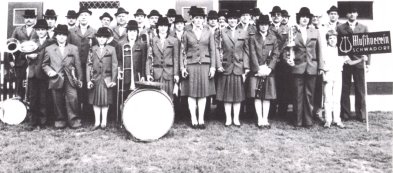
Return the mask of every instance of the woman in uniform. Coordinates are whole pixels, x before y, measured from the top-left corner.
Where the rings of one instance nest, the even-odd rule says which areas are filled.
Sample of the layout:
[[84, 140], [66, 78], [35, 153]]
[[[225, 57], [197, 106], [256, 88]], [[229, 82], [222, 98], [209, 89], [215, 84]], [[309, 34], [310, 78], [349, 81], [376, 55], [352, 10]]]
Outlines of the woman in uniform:
[[[107, 116], [109, 105], [113, 103], [114, 98], [113, 93], [113, 87], [116, 86], [117, 74], [117, 69], [118, 63], [115, 49], [113, 46], [107, 45], [107, 41], [111, 35], [107, 27], [101, 27], [95, 35], [99, 44], [92, 47], [92, 51], [89, 55], [89, 62], [88, 67], [86, 73], [88, 84], [89, 104], [92, 104], [94, 112], [95, 118], [95, 123], [93, 129], [94, 130], [98, 129], [101, 125], [101, 128], [105, 128], [107, 123]], [[101, 113], [102, 115], [102, 120], [101, 117]]]
[[[188, 96], [188, 102], [191, 118], [192, 127], [203, 129], [205, 128], [204, 117], [206, 102], [206, 97], [213, 95], [215, 95], [215, 86], [213, 77], [214, 77], [216, 65], [215, 42], [214, 35], [209, 30], [203, 26], [206, 14], [202, 8], [197, 8], [191, 12], [192, 19], [192, 23], [186, 31], [184, 31], [182, 41], [182, 46], [184, 53], [181, 54], [181, 69], [182, 77], [185, 78], [182, 82], [182, 89], [181, 96]], [[198, 107], [198, 120], [196, 115], [197, 109]]]

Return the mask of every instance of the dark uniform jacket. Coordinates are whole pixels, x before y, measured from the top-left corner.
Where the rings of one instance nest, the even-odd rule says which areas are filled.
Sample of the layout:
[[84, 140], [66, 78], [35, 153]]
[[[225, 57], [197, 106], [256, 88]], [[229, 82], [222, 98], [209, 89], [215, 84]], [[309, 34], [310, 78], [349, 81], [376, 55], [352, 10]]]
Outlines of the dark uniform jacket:
[[96, 45], [92, 47], [92, 52], [91, 57], [88, 58], [92, 61], [88, 64], [88, 67], [86, 73], [87, 81], [89, 81], [93, 80], [93, 81], [102, 79], [109, 78], [111, 82], [116, 82], [117, 78], [117, 72], [118, 62], [115, 48], [109, 45], [106, 45], [103, 50], [103, 53], [101, 53], [100, 47]]
[[[274, 70], [279, 54], [279, 50], [278, 43], [277, 39], [273, 33], [269, 32], [266, 36], [265, 41], [260, 33], [259, 32], [250, 38], [250, 71], [253, 73], [257, 73], [259, 69], [259, 66], [266, 64], [267, 66], [273, 70]], [[266, 61], [268, 60], [269, 62]]]
[[[21, 43], [22, 43], [25, 41], [33, 40], [38, 38], [38, 36], [34, 28], [32, 30], [29, 37], [27, 34], [26, 25], [25, 25], [23, 26], [16, 27], [11, 36], [11, 38], [15, 38], [16, 39]], [[15, 65], [15, 67], [26, 67], [26, 59], [24, 55], [19, 51], [18, 51], [14, 53], [15, 57], [15, 59], [10, 55], [9, 57], [10, 61], [14, 61]]]
[[[358, 23], [357, 22], [353, 31], [351, 28], [348, 22], [345, 23], [338, 26], [337, 27], [337, 33], [340, 35], [350, 34], [359, 33], [367, 33], [368, 31], [367, 25], [366, 27], [365, 25]], [[349, 55], [349, 57], [351, 60], [355, 60], [363, 58], [362, 57], [362, 55]], [[363, 68], [363, 63], [359, 63], [355, 65], [358, 68]], [[369, 53], [368, 56], [368, 61], [366, 61], [366, 64], [369, 65], [370, 63], [371, 57]], [[340, 46], [340, 43], [338, 43], [338, 46]], [[362, 60], [361, 62], [363, 62]]]
[[[133, 61], [133, 67], [134, 79], [135, 81], [139, 81], [139, 77], [138, 75], [139, 73], [140, 77], [145, 77], [145, 72], [147, 53], [147, 47], [146, 43], [140, 40], [137, 40], [133, 46], [132, 49], [131, 53]], [[118, 48], [116, 49], [118, 56], [117, 55], [119, 67], [123, 70], [123, 59], [124, 61], [124, 69], [125, 67], [124, 74], [124, 83], [128, 85], [131, 81], [131, 70], [130, 72], [131, 64], [131, 56], [126, 56], [122, 57], [124, 52], [123, 47], [125, 44], [129, 44], [128, 40], [124, 41], [126, 42], [119, 42]]]
[[[76, 80], [82, 80], [82, 71], [78, 48], [74, 45], [67, 43], [64, 50], [64, 56], [60, 50], [58, 44], [53, 44], [45, 48], [43, 65], [43, 69], [47, 75], [51, 71], [56, 72], [60, 77], [64, 79], [65, 74], [72, 87], [76, 87], [72, 72], [73, 70], [75, 73]], [[49, 89], [59, 89], [63, 87], [63, 85], [58, 85], [57, 78], [49, 78]]]
[[162, 77], [166, 80], [174, 79], [172, 78], [176, 75], [177, 77], [179, 74], [179, 56], [178, 52], [179, 46], [178, 48], [179, 43], [177, 39], [171, 36], [168, 36], [165, 41], [163, 46], [161, 43], [160, 38], [157, 36], [153, 38], [152, 47], [153, 60], [149, 57], [146, 62], [146, 74], [150, 74], [151, 69], [153, 73], [153, 77], [156, 81]]
[[279, 48], [279, 52], [282, 53], [284, 48], [287, 47], [283, 44], [285, 44], [288, 38], [289, 28], [289, 26], [287, 25], [280, 25], [278, 29], [272, 24], [269, 27], [269, 31], [273, 33], [277, 39], [278, 44]]
[[232, 33], [231, 28], [227, 27], [221, 30], [221, 40], [220, 38], [221, 44], [223, 51], [223, 59], [218, 61], [217, 66], [218, 68], [223, 67], [225, 71], [222, 73], [225, 75], [233, 74], [240, 75], [244, 73], [245, 69], [249, 69], [249, 57], [245, 51], [249, 49], [248, 42], [249, 44], [247, 32], [241, 29], [235, 29], [234, 33], [234, 37], [232, 37]]
[[122, 42], [122, 43], [126, 42], [127, 38], [127, 29], [125, 29], [123, 33], [120, 33], [119, 28], [122, 26], [117, 26], [113, 28], [112, 28], [114, 40], [118, 42], [118, 43]]
[[300, 30], [294, 28], [295, 42], [295, 46], [293, 49], [295, 54], [295, 58], [294, 60], [295, 66], [292, 67], [292, 74], [302, 74], [306, 73], [312, 75], [317, 75], [319, 69], [324, 70], [323, 58], [322, 49], [321, 38], [318, 30], [313, 28], [307, 28], [307, 39], [305, 42], [303, 39]]
[[192, 29], [185, 30], [182, 37], [182, 41], [183, 47], [186, 53], [184, 56], [182, 53], [180, 64], [181, 62], [181, 68], [185, 68], [185, 65], [190, 64], [210, 64], [210, 67], [212, 67], [216, 68], [216, 50], [214, 34], [207, 28], [205, 26], [202, 30], [201, 36], [199, 41], [196, 36]]
[[43, 62], [44, 58], [45, 48], [49, 46], [54, 43], [52, 39], [47, 38], [43, 43], [42, 45], [39, 40], [40, 39], [33, 40], [37, 43], [38, 47], [35, 53], [37, 53], [37, 57], [34, 59], [28, 58], [28, 77], [30, 78], [47, 79], [47, 76], [43, 70], [42, 67]]
[[97, 43], [95, 39], [95, 37], [96, 29], [95, 29], [90, 26], [89, 25], [85, 33], [83, 35], [81, 32], [80, 25], [69, 30], [68, 42], [78, 47], [80, 59], [82, 64], [86, 64], [90, 48], [90, 38], [92, 41], [91, 40], [92, 45], [95, 45]]

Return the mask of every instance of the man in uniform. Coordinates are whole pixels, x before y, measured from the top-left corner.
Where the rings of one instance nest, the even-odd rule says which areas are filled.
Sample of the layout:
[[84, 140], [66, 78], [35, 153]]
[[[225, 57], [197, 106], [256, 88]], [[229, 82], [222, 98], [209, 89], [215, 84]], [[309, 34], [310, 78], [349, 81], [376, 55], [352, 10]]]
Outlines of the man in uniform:
[[125, 42], [127, 38], [126, 29], [128, 18], [128, 14], [130, 13], [123, 8], [121, 7], [120, 6], [115, 14], [115, 15], [117, 22], [117, 26], [116, 26], [113, 28], [112, 28], [114, 35], [114, 40], [119, 43], [121, 42]]
[[56, 27], [57, 17], [56, 12], [52, 9], [47, 9], [44, 15], [44, 19], [47, 21], [49, 29], [48, 30], [48, 36], [50, 39], [54, 39], [54, 28]]
[[73, 10], [69, 10], [67, 13], [67, 17], [66, 15], [67, 21], [68, 29], [74, 28], [76, 24], [77, 17], [78, 17], [77, 13]]

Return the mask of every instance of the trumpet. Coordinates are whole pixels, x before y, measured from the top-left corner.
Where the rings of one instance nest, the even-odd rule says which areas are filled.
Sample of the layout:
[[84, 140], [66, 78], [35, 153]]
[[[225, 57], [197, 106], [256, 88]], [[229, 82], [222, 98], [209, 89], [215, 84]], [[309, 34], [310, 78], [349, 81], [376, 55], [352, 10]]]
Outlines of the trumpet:
[[296, 29], [296, 27], [295, 26], [291, 26], [289, 29], [288, 37], [288, 41], [287, 46], [289, 49], [289, 56], [287, 57], [287, 61], [290, 66], [294, 66], [295, 52], [294, 54], [295, 40], [296, 36], [294, 34], [294, 29]]

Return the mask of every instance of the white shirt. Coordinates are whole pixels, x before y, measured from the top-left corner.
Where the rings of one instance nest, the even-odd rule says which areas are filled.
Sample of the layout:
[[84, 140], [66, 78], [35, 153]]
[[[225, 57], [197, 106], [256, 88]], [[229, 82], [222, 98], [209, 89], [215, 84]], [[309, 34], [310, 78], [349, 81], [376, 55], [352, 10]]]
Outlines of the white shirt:
[[46, 38], [41, 38], [43, 39], [39, 38], [40, 45], [43, 45], [46, 40]]
[[54, 28], [48, 30], [48, 34], [49, 38], [53, 38], [54, 32]]
[[183, 32], [185, 31], [176, 31], [176, 35], [179, 40], [183, 39], [182, 38]]
[[357, 21], [351, 22], [348, 21], [348, 23], [350, 27], [352, 30], [353, 32], [357, 23]]
[[298, 27], [301, 33], [304, 44], [306, 43], [308, 37], [307, 36], [307, 27], [299, 27], [301, 26]]
[[83, 36], [87, 30], [88, 25], [84, 26], [80, 25], [80, 29]]
[[264, 41], [265, 41], [267, 34], [267, 32], [264, 33], [260, 32], [260, 34], [261, 34]]
[[280, 26], [281, 23], [277, 23], [276, 25], [276, 23], [272, 23], [276, 30], [278, 30]]
[[65, 44], [66, 43], [62, 44], [59, 44], [59, 49], [62, 55], [63, 56], [64, 56]]
[[126, 29], [125, 26], [119, 26], [119, 33], [122, 34], [124, 33]]
[[193, 30], [193, 31], [195, 34], [198, 40], [200, 40], [202, 33], [202, 28], [203, 30], [202, 26], [201, 28], [194, 27]]
[[28, 27], [27, 25], [26, 27], [26, 31], [28, 36], [30, 37], [31, 33], [33, 30], [33, 26]]

